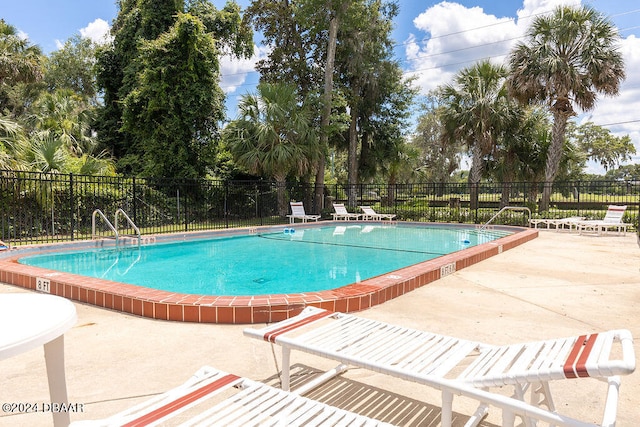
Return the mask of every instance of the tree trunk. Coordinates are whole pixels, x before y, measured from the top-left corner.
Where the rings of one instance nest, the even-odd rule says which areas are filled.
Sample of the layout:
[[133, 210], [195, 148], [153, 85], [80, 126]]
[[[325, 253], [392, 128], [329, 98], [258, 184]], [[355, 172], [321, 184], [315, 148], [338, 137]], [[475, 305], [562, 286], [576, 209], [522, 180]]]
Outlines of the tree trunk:
[[500, 203], [500, 207], [501, 209], [509, 205], [513, 184], [515, 173], [514, 169], [511, 165], [515, 164], [514, 154], [509, 153], [505, 159], [505, 161], [507, 164], [502, 177], [502, 191]]
[[553, 108], [553, 117], [554, 119], [552, 131], [552, 140], [548, 152], [545, 167], [545, 180], [543, 190], [542, 198], [539, 209], [540, 212], [548, 211], [549, 207], [553, 183], [558, 172], [563, 153], [566, 126], [569, 117], [574, 114], [568, 100], [564, 102], [557, 101]]
[[471, 210], [476, 210], [479, 206], [479, 193], [478, 195], [479, 186], [482, 176], [483, 166], [482, 151], [478, 144], [477, 144], [472, 147], [472, 164], [469, 176], [470, 190], [470, 206]]
[[288, 202], [286, 196], [286, 176], [276, 176], [277, 197], [277, 201], [278, 209], [279, 216], [284, 217], [288, 214], [289, 209]]
[[349, 130], [348, 159], [348, 206], [355, 206], [357, 196], [356, 191], [358, 180], [358, 166], [357, 151], [358, 145], [357, 122], [358, 113], [356, 108], [351, 108], [351, 120]]
[[324, 186], [325, 164], [325, 152], [328, 145], [328, 127], [330, 122], [330, 118], [332, 105], [333, 77], [337, 39], [338, 21], [337, 13], [334, 13], [329, 24], [329, 36], [325, 69], [324, 82], [323, 107], [321, 118], [321, 129], [320, 144], [322, 153], [318, 162], [316, 175], [315, 188], [315, 200], [314, 213], [319, 214], [324, 206]]

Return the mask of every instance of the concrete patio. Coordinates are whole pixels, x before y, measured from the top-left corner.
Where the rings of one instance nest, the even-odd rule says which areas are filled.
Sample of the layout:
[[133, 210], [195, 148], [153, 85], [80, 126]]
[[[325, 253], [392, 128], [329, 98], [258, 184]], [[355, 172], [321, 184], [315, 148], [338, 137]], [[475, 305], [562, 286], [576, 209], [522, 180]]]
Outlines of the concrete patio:
[[[612, 329], [630, 329], [636, 340], [636, 355], [640, 353], [640, 253], [635, 234], [596, 236], [541, 230], [537, 239], [460, 271], [391, 301], [361, 312], [361, 316], [415, 328], [496, 344], [500, 344], [567, 336]], [[190, 324], [146, 319], [76, 303], [79, 321], [65, 336], [67, 386], [70, 402], [81, 404], [83, 411], [71, 414], [72, 421], [105, 417], [180, 384], [204, 364], [243, 376], [277, 385], [280, 362], [280, 349], [242, 336], [243, 325]], [[366, 394], [379, 403], [368, 408], [365, 415], [413, 426], [439, 426], [439, 393], [424, 387], [360, 369], [352, 369], [308, 396], [353, 410]], [[40, 348], [0, 362], [0, 403], [43, 403], [49, 400], [43, 352]], [[555, 402], [561, 413], [589, 422], [599, 422], [606, 389], [605, 384], [595, 379], [551, 383]], [[632, 427], [640, 424], [640, 372], [622, 378], [617, 427]], [[0, 426], [48, 426], [52, 424], [51, 413], [12, 414], [0, 411]], [[334, 367], [332, 362], [293, 352], [292, 362], [300, 373]], [[472, 403], [457, 398], [454, 402], [456, 425], [462, 425], [475, 408]], [[500, 414], [495, 410], [483, 421], [482, 426], [500, 425]], [[27, 290], [0, 283], [0, 294]]]

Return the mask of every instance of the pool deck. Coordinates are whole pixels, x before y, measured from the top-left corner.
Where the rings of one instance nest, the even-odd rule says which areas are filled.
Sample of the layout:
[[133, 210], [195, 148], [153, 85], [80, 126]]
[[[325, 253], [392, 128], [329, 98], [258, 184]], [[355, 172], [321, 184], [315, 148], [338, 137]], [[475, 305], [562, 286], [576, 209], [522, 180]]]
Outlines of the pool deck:
[[[82, 246], [94, 248], [106, 242], [94, 241], [53, 245], [46, 245], [40, 248], [21, 248], [2, 255], [0, 262], [0, 282], [8, 283], [35, 290], [45, 279], [50, 293], [70, 299], [153, 319], [205, 323], [240, 324], [259, 323], [280, 321], [299, 314], [306, 305], [314, 305], [331, 311], [356, 312], [378, 305], [439, 279], [449, 274], [501, 253], [535, 238], [539, 231], [528, 229], [518, 229], [514, 234], [362, 281], [331, 290], [291, 294], [278, 294], [247, 296], [225, 296], [182, 294], [60, 272], [21, 264], [16, 261], [28, 251], [51, 252]], [[285, 226], [227, 230], [158, 236], [157, 239], [178, 241], [188, 239], [269, 232]], [[301, 227], [319, 227], [345, 224], [341, 221], [301, 225]], [[421, 227], [443, 226], [439, 224], [411, 223]], [[448, 227], [468, 228], [468, 225], [454, 224]], [[351, 225], [373, 223], [368, 222], [350, 222]], [[155, 235], [151, 241], [156, 242]]]
[[[418, 289], [360, 312], [360, 316], [439, 333], [496, 344], [503, 344], [567, 336], [620, 328], [630, 329], [636, 340], [635, 351], [640, 355], [640, 251], [634, 234], [597, 236], [541, 230], [537, 238], [503, 253], [457, 271]], [[243, 337], [243, 325], [173, 322], [144, 318], [75, 301], [80, 321], [65, 336], [67, 386], [70, 402], [83, 404], [83, 412], [70, 414], [72, 421], [105, 417], [181, 384], [204, 364], [257, 380], [276, 384], [281, 354], [269, 344]], [[429, 388], [361, 369], [353, 369], [323, 386], [328, 395], [314, 397], [357, 412], [364, 400], [378, 403], [367, 406], [366, 415], [395, 422], [398, 411], [406, 410], [418, 415], [404, 425], [439, 426], [440, 395]], [[36, 349], [16, 357], [0, 361], [0, 402], [48, 402], [48, 393], [42, 349]], [[556, 405], [562, 413], [585, 421], [599, 422], [606, 388], [604, 383], [591, 378], [551, 383]], [[635, 427], [640, 419], [640, 372], [622, 378], [617, 427]], [[51, 413], [10, 414], [0, 412], [0, 426], [51, 426]], [[300, 371], [332, 368], [334, 363], [294, 351], [292, 361]], [[469, 401], [454, 399], [455, 426], [462, 425], [475, 408]], [[482, 426], [500, 426], [500, 414], [495, 410], [483, 421]], [[0, 284], [0, 293], [30, 292], [22, 287]]]

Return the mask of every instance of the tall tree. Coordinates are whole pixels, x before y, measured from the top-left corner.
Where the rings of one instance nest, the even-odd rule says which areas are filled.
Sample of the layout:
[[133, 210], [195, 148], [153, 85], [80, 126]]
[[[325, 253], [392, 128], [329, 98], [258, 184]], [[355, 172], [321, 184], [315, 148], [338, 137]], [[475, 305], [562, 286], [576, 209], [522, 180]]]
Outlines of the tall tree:
[[577, 149], [585, 154], [585, 158], [599, 163], [605, 170], [609, 170], [618, 166], [625, 161], [631, 160], [631, 155], [637, 152], [628, 134], [619, 137], [612, 134], [610, 130], [596, 125], [590, 121], [577, 126], [574, 122], [569, 122], [567, 128], [567, 136], [570, 143], [574, 144]]
[[[239, 6], [231, 1], [221, 10], [215, 9], [212, 4], [203, 0], [189, 1], [185, 6], [185, 0], [121, 0], [121, 9], [112, 27], [113, 45], [101, 50], [98, 56], [98, 83], [104, 90], [105, 106], [101, 113], [99, 136], [119, 160], [121, 172], [139, 174], [153, 174], [157, 176], [198, 177], [205, 173], [213, 154], [208, 152], [212, 142], [217, 138], [219, 123], [224, 116], [224, 96], [219, 86], [219, 69], [218, 56], [221, 50], [239, 56], [248, 56], [252, 50], [251, 32], [241, 20]], [[175, 134], [170, 130], [175, 125]]]
[[318, 51], [323, 52], [323, 46], [317, 35], [327, 34], [323, 61], [324, 67], [320, 121], [320, 147], [323, 153], [318, 159], [316, 166], [314, 207], [317, 214], [324, 206], [324, 183], [325, 177], [326, 155], [331, 134], [330, 124], [333, 105], [335, 62], [337, 53], [338, 33], [343, 21], [347, 18], [349, 11], [357, 1], [351, 0], [301, 0], [301, 7], [303, 20], [312, 35], [317, 36], [311, 38], [316, 41]]
[[78, 95], [86, 99], [91, 105], [98, 105], [95, 69], [96, 46], [90, 39], [81, 37], [76, 35], [65, 42], [61, 48], [51, 53], [45, 63], [44, 81], [48, 90], [53, 92], [59, 89], [69, 89]]
[[440, 116], [441, 108], [437, 107], [435, 96], [430, 96], [425, 104], [423, 113], [419, 116], [417, 126], [411, 138], [411, 144], [418, 150], [417, 165], [417, 172], [424, 182], [433, 182], [441, 184], [439, 187], [440, 192], [443, 188], [443, 184], [447, 183], [452, 173], [460, 166], [460, 157], [462, 150], [462, 144], [450, 143], [442, 138], [443, 131]]
[[513, 119], [513, 110], [511, 101], [508, 97], [505, 82], [507, 75], [507, 69], [503, 66], [493, 64], [486, 59], [460, 71], [454, 78], [454, 83], [444, 86], [441, 90], [441, 101], [443, 105], [442, 118], [444, 126], [443, 137], [451, 143], [464, 142], [469, 148], [472, 156], [472, 164], [469, 176], [471, 208], [475, 210], [478, 206], [478, 188], [485, 165], [485, 157], [492, 153], [500, 135], [507, 128]]
[[246, 168], [250, 173], [263, 175], [276, 180], [278, 195], [278, 211], [281, 216], [286, 216], [288, 209], [286, 194], [286, 180], [288, 176], [298, 177], [308, 172], [317, 160], [319, 153], [318, 141], [313, 126], [309, 106], [299, 103], [295, 87], [291, 85], [282, 84], [260, 83], [257, 94], [243, 96], [239, 104], [239, 118], [231, 122], [224, 130], [225, 140], [228, 144], [238, 163]]
[[281, 0], [254, 0], [247, 11], [247, 16], [251, 18], [255, 27], [264, 33], [264, 43], [271, 48], [268, 58], [257, 63], [261, 73], [261, 81], [276, 82], [292, 82], [297, 85], [299, 97], [304, 98], [313, 93], [321, 94], [318, 110], [318, 125], [320, 129], [320, 144], [325, 155], [319, 157], [315, 172], [314, 211], [319, 213], [324, 201], [324, 187], [325, 159], [328, 145], [334, 133], [331, 125], [334, 91], [334, 64], [338, 39], [338, 30], [346, 12], [354, 0], [303, 0], [299, 1]]
[[537, 17], [526, 33], [526, 40], [517, 44], [509, 58], [511, 73], [509, 81], [510, 92], [523, 103], [546, 103], [553, 117], [552, 141], [548, 151], [545, 169], [545, 181], [540, 211], [548, 210], [553, 183], [559, 170], [568, 119], [575, 114], [574, 105], [586, 112], [594, 108], [598, 94], [616, 95], [625, 76], [623, 58], [617, 48], [619, 36], [615, 26], [604, 15], [589, 7], [558, 6], [552, 14]]
[[[512, 102], [513, 113], [512, 120], [499, 136], [495, 150], [491, 157], [489, 173], [502, 185], [501, 207], [507, 206], [510, 200], [512, 185], [516, 180], [538, 182], [541, 174], [544, 170], [544, 159], [548, 146], [548, 133], [549, 127], [548, 114], [540, 108], [523, 108]], [[529, 194], [535, 194], [532, 190]]]
[[[396, 2], [376, 0], [366, 0], [353, 3], [345, 16], [344, 23], [339, 33], [340, 43], [338, 51], [337, 69], [339, 78], [339, 87], [345, 94], [349, 108], [350, 122], [347, 141], [348, 197], [348, 204], [352, 206], [356, 204], [356, 185], [364, 179], [372, 179], [376, 170], [385, 169], [388, 180], [394, 180], [393, 167], [394, 162], [387, 156], [393, 153], [401, 158], [403, 150], [398, 150], [404, 143], [405, 139], [403, 133], [408, 124], [409, 110], [416, 92], [411, 86], [411, 82], [404, 79], [400, 65], [392, 58], [393, 44], [391, 37], [394, 17], [398, 14], [398, 6]], [[383, 157], [378, 154], [387, 153]]]
[[123, 129], [123, 101], [136, 87], [138, 79], [137, 75], [142, 69], [139, 49], [144, 41], [154, 40], [161, 34], [169, 30], [178, 12], [182, 12], [182, 0], [161, 0], [156, 2], [145, 0], [123, 0], [119, 2], [120, 10], [112, 25], [111, 31], [113, 43], [98, 50], [97, 79], [98, 86], [103, 90], [104, 106], [99, 113], [98, 130], [99, 137], [104, 144], [111, 149], [113, 155], [118, 161], [118, 169], [126, 174], [141, 173], [143, 163], [141, 158], [144, 150], [136, 136]]
[[[365, 86], [365, 90], [362, 96], [364, 101], [361, 105], [356, 136], [360, 147], [360, 152], [356, 154], [358, 163], [357, 170], [358, 182], [369, 182], [377, 177], [386, 178], [389, 188], [393, 187], [398, 179], [403, 175], [399, 172], [409, 159], [415, 158], [416, 152], [407, 144], [408, 138], [406, 132], [410, 125], [411, 107], [418, 90], [411, 85], [411, 81], [403, 78], [403, 72], [395, 61], [384, 60], [377, 67], [375, 75]], [[391, 205], [395, 192], [389, 192], [387, 200]], [[412, 171], [405, 175], [411, 175]]]
[[206, 158], [213, 150], [212, 145], [218, 122], [224, 118], [223, 100], [224, 96], [218, 84], [219, 80], [217, 53], [213, 41], [206, 33], [201, 21], [189, 14], [178, 14], [177, 20], [170, 30], [160, 35], [157, 39], [143, 43], [141, 50], [141, 69], [135, 89], [129, 93], [123, 102], [123, 129], [136, 138], [144, 152], [141, 156], [143, 168], [141, 172], [147, 176], [161, 177], [200, 178], [206, 174]]
[[[349, 107], [350, 123], [348, 134], [347, 166], [348, 176], [348, 204], [353, 207], [356, 203], [356, 190], [358, 182], [358, 166], [359, 162], [358, 151], [360, 140], [360, 129], [369, 114], [363, 110], [375, 108], [377, 103], [378, 85], [385, 81], [378, 73], [382, 68], [383, 62], [388, 59], [391, 42], [389, 36], [391, 25], [390, 17], [383, 16], [384, 11], [380, 1], [372, 1], [356, 2], [350, 10], [345, 25], [341, 32], [340, 67], [340, 82], [346, 94]], [[395, 15], [395, 8], [391, 15]]]
[[303, 99], [312, 92], [319, 92], [322, 79], [322, 73], [317, 64], [323, 60], [320, 53], [325, 51], [317, 48], [326, 41], [321, 32], [317, 33], [308, 30], [314, 25], [312, 17], [305, 17], [299, 3], [291, 0], [253, 0], [245, 11], [244, 18], [251, 22], [254, 28], [262, 33], [263, 37], [262, 43], [270, 48], [267, 56], [256, 63], [256, 68], [260, 74], [260, 81], [269, 83], [288, 82], [296, 85], [298, 95]]

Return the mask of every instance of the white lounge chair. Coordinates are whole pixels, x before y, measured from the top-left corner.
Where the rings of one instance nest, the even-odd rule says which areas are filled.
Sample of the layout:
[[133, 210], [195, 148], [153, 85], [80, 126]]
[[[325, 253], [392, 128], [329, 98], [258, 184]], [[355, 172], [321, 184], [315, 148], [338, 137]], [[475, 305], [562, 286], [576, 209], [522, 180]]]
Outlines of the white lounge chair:
[[300, 219], [304, 224], [308, 221], [315, 221], [317, 222], [321, 215], [307, 215], [305, 212], [304, 207], [302, 202], [290, 202], [291, 209], [292, 213], [286, 216], [290, 219], [290, 223], [294, 223], [296, 219]]
[[[389, 424], [321, 403], [254, 381], [208, 367], [203, 367], [185, 384], [106, 419], [73, 422], [70, 427], [109, 426], [122, 426], [175, 425], [179, 422], [185, 426], [201, 425], [212, 426], [295, 426], [307, 423], [319, 425], [372, 426], [391, 426]], [[216, 402], [210, 400], [218, 395]]]
[[548, 218], [533, 218], [529, 220], [530, 226], [537, 229], [540, 224], [544, 224], [548, 230], [549, 229], [553, 228], [557, 231], [563, 229], [567, 229], [571, 231], [578, 229], [578, 225], [580, 221], [584, 221], [586, 219], [584, 217], [576, 216], [561, 218], [556, 219]]
[[377, 213], [369, 206], [360, 206], [360, 208], [363, 212], [362, 218], [365, 220], [392, 220], [397, 216], [394, 214], [389, 214]]
[[350, 219], [358, 220], [361, 215], [356, 213], [352, 213], [348, 212], [344, 204], [338, 204], [334, 203], [333, 206], [336, 213], [332, 213], [333, 220], [352, 220]]
[[611, 229], [616, 229], [619, 234], [621, 230], [625, 233], [628, 226], [629, 227], [633, 225], [631, 224], [621, 222], [627, 206], [620, 206], [610, 205], [607, 210], [605, 217], [601, 220], [585, 220], [577, 222], [577, 226], [580, 234], [590, 231], [598, 234], [599, 236], [603, 231], [605, 232]]
[[[289, 386], [290, 352], [294, 349], [335, 360], [341, 363], [332, 373], [340, 373], [351, 365], [369, 369], [382, 373], [431, 386], [442, 391], [442, 427], [451, 426], [452, 402], [453, 394], [466, 394], [451, 390], [451, 384], [475, 388], [514, 386], [516, 398], [524, 402], [527, 393], [532, 404], [542, 411], [545, 405], [547, 413], [556, 413], [548, 382], [573, 378], [592, 377], [609, 382], [602, 425], [614, 425], [616, 416], [620, 375], [631, 374], [635, 369], [635, 357], [631, 333], [625, 329], [560, 339], [501, 346], [497, 346], [400, 327], [343, 313], [336, 313], [313, 307], [308, 307], [297, 316], [261, 329], [246, 328], [245, 335], [269, 341], [282, 346], [282, 380], [285, 391]], [[487, 409], [480, 407], [476, 414], [481, 417]], [[585, 425], [581, 424], [558, 424], [563, 425]]]
[[[360, 427], [393, 426], [390, 424], [302, 397], [297, 389], [295, 393], [282, 390], [254, 381], [205, 366], [182, 385], [105, 419], [75, 421], [69, 427], [104, 427], [173, 425], [188, 426], [303, 426], [356, 426]], [[443, 387], [457, 394], [463, 394], [485, 404], [502, 409], [504, 427], [513, 427], [516, 415], [530, 420], [547, 422], [559, 426], [582, 427], [594, 426], [548, 412], [511, 398], [449, 382], [443, 380]]]

